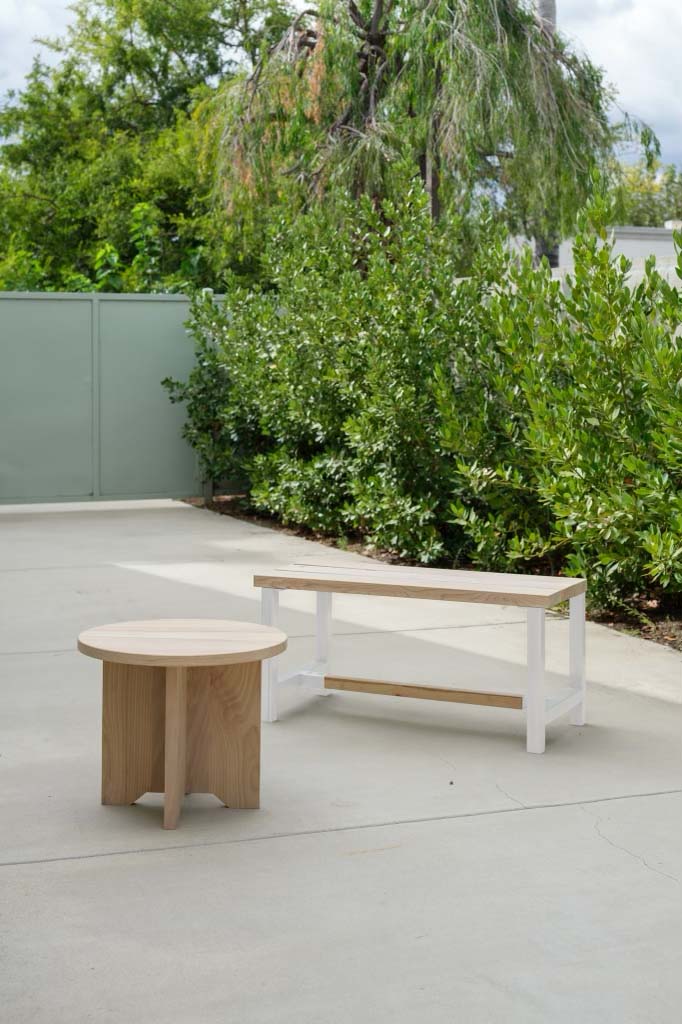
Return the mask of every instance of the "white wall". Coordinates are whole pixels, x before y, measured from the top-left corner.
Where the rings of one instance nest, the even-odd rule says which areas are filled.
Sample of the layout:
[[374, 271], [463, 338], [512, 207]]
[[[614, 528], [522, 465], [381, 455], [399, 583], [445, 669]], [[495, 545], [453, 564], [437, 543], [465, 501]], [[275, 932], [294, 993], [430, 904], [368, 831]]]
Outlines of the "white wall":
[[[673, 241], [673, 233], [672, 229], [626, 226], [616, 226], [613, 230], [615, 253], [624, 255], [636, 265], [643, 262], [651, 255], [655, 255], [659, 269], [673, 268], [676, 262]], [[570, 270], [572, 263], [572, 239], [561, 242], [559, 256], [559, 267], [563, 270]]]

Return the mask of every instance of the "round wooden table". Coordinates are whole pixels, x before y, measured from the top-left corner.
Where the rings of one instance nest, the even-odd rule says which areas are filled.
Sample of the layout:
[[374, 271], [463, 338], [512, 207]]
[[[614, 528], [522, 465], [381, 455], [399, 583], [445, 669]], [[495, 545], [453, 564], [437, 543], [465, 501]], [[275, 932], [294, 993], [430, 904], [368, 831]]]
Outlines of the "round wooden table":
[[103, 662], [102, 769], [102, 804], [129, 805], [147, 792], [164, 792], [164, 829], [176, 828], [184, 793], [213, 792], [227, 807], [258, 808], [260, 788], [260, 729], [261, 661], [279, 654], [287, 647], [287, 635], [275, 628], [240, 621], [174, 619], [124, 622], [88, 629], [78, 637], [78, 650]]

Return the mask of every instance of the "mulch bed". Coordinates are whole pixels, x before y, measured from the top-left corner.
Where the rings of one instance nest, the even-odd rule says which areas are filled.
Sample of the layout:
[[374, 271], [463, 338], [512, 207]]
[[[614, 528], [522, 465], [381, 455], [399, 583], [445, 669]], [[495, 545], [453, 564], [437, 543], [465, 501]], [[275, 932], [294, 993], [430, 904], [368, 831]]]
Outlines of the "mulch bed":
[[[593, 613], [589, 615], [590, 619], [618, 631], [643, 638], [682, 651], [682, 609], [672, 613], [664, 608], [656, 597], [641, 594], [631, 605], [617, 611]], [[335, 538], [318, 534], [308, 529], [286, 526], [274, 518], [254, 513], [247, 508], [244, 494], [218, 495], [207, 503], [202, 497], [185, 499], [188, 504], [292, 535], [305, 537], [327, 546], [339, 548], [368, 556], [387, 563], [400, 564], [400, 560], [388, 553], [369, 548], [358, 539]]]
[[633, 612], [606, 612], [590, 615], [591, 619], [614, 629], [668, 646], [682, 653], [682, 618], [673, 615], [659, 608], [657, 601], [642, 599]]

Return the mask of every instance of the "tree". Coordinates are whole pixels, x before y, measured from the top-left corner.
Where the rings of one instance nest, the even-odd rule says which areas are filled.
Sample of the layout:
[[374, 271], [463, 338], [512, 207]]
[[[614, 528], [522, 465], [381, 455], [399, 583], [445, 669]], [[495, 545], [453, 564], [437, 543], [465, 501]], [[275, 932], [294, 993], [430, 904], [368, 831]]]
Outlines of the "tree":
[[233, 74], [247, 63], [256, 63], [263, 45], [271, 44], [281, 32], [289, 14], [286, 5], [277, 0], [78, 0], [74, 6], [76, 18], [63, 40], [43, 43], [63, 58], [62, 68], [77, 68], [87, 79], [111, 127], [141, 129], [172, 124], [179, 110], [188, 110], [194, 89]]
[[649, 167], [643, 160], [636, 164], [623, 166], [615, 192], [616, 206], [615, 215], [618, 223], [640, 226], [663, 227], [665, 221], [682, 219], [682, 172], [673, 165], [663, 165], [658, 161]]
[[236, 77], [219, 92], [214, 117], [222, 143], [221, 185], [232, 214], [240, 210], [245, 223], [270, 203], [296, 194], [303, 205], [339, 181], [355, 195], [390, 196], [406, 173], [421, 175], [436, 220], [446, 205], [461, 211], [484, 197], [502, 212], [510, 227], [530, 235], [551, 236], [567, 229], [589, 190], [592, 168], [609, 160], [615, 134], [606, 115], [611, 96], [600, 71], [539, 22], [535, 12], [517, 0], [494, 0], [482, 5], [457, 0], [323, 0], [318, 8], [300, 12], [282, 39], [249, 75]]
[[44, 42], [59, 58], [52, 68], [37, 58], [21, 92], [11, 95], [0, 114], [0, 225], [4, 242], [0, 256], [0, 287], [86, 288], [94, 287], [142, 289], [216, 283], [227, 257], [212, 214], [210, 176], [202, 170], [202, 121], [204, 106], [218, 81], [229, 79], [241, 67], [249, 68], [280, 33], [290, 16], [282, 0], [76, 0], [75, 21], [64, 39]]

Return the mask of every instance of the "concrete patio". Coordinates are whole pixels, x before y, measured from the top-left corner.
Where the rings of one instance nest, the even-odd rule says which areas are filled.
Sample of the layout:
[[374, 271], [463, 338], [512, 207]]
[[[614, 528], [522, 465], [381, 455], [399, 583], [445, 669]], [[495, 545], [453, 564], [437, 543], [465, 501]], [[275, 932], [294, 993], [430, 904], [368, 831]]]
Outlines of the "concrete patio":
[[[76, 635], [88, 626], [122, 619], [201, 616], [258, 620], [260, 603], [250, 581], [254, 571], [296, 560], [359, 563], [359, 556], [173, 502], [0, 509], [1, 587], [0, 842], [0, 1019], [8, 1024], [408, 1024], [679, 1024], [682, 937], [682, 654], [588, 623], [588, 726], [572, 727], [563, 719], [549, 726], [546, 755], [526, 755], [520, 712], [345, 693], [323, 699], [283, 690], [281, 721], [263, 727], [262, 808], [258, 811], [226, 811], [212, 797], [188, 796], [177, 832], [162, 832], [159, 796], [147, 796], [132, 808], [99, 805], [101, 665], [75, 652]], [[524, 687], [525, 625], [520, 609], [341, 596], [335, 602], [333, 669], [357, 675], [510, 690]], [[290, 592], [282, 600], [281, 626], [291, 636], [283, 667], [304, 663], [314, 629], [312, 596]], [[557, 681], [567, 658], [567, 620], [553, 616], [548, 623], [549, 680]]]

